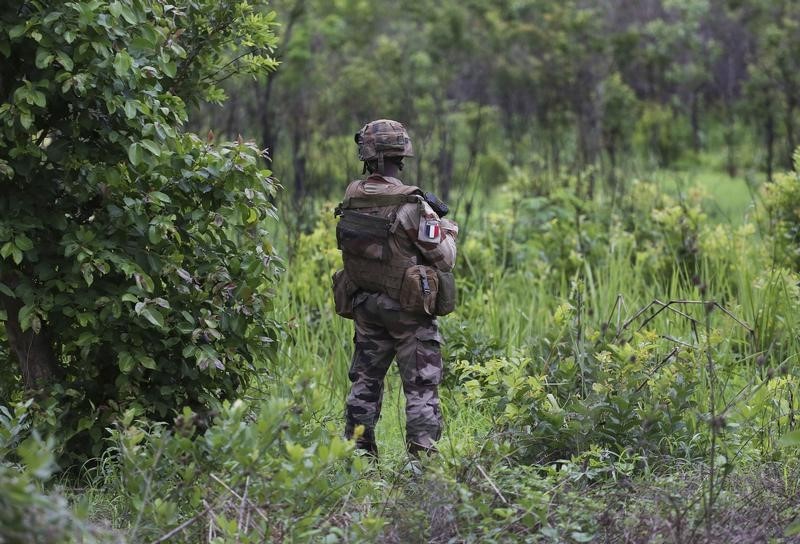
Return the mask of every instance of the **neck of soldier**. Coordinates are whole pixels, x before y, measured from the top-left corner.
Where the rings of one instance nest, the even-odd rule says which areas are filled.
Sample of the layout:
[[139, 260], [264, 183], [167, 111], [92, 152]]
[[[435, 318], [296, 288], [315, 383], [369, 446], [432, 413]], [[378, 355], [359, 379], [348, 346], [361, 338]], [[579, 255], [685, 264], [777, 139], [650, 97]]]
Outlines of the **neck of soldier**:
[[383, 171], [377, 171], [375, 172], [385, 177], [393, 177], [399, 179], [400, 175], [400, 169], [396, 163], [391, 161], [385, 161], [383, 167]]

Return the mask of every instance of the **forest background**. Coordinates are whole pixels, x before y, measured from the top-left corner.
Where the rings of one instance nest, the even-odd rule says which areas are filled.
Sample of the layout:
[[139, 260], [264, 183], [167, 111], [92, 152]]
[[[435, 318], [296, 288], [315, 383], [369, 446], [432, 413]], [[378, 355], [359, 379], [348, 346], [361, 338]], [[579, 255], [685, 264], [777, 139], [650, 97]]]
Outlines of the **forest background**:
[[[63, 4], [81, 29], [100, 29], [107, 45], [86, 32], [87, 48], [59, 49], [41, 38], [60, 20], [38, 2], [25, 2], [2, 17], [0, 53], [11, 60], [2, 71], [4, 138], [0, 170], [10, 191], [25, 188], [23, 221], [10, 197], [2, 205], [0, 295], [4, 309], [0, 410], [0, 541], [224, 542], [303, 541], [791, 542], [800, 539], [797, 411], [800, 187], [795, 169], [800, 101], [800, 4], [787, 0], [574, 0], [365, 2], [360, 0], [244, 2], [228, 9], [200, 1], [169, 9], [159, 2], [98, 0]], [[406, 161], [403, 180], [437, 192], [460, 225], [459, 310], [442, 319], [446, 375], [442, 390], [447, 427], [439, 456], [410, 464], [402, 445], [402, 396], [396, 374], [389, 379], [379, 431], [380, 462], [365, 461], [340, 437], [353, 325], [333, 315], [328, 278], [339, 265], [332, 210], [347, 182], [361, 174], [352, 135], [367, 121], [383, 117], [403, 121], [412, 136], [416, 157]], [[90, 105], [72, 126], [75, 141], [109, 141], [109, 146], [60, 148], [51, 93], [91, 98], [92, 76], [104, 109], [124, 120], [110, 123]], [[58, 203], [66, 190], [76, 209], [107, 197], [94, 214], [69, 213], [60, 247], [48, 256], [45, 193]], [[38, 343], [49, 333], [45, 381], [25, 373], [14, 337]], [[70, 75], [53, 88], [34, 79], [53, 65], [56, 75], [105, 55], [109, 61], [83, 79]], [[170, 29], [158, 55], [120, 35], [150, 26]], [[77, 174], [38, 184], [30, 156]], [[121, 230], [92, 228], [103, 214]], [[202, 189], [192, 201], [178, 179]], [[41, 273], [47, 261], [63, 278]], [[72, 189], [73, 178], [90, 189]]]

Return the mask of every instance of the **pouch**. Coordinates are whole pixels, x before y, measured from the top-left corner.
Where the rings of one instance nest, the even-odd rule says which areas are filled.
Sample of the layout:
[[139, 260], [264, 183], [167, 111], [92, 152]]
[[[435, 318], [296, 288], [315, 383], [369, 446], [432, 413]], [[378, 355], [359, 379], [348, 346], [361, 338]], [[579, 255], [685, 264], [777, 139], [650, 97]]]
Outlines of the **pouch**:
[[353, 298], [358, 290], [358, 286], [353, 283], [343, 269], [335, 271], [332, 277], [332, 284], [335, 312], [342, 317], [349, 319], [353, 319]]
[[388, 219], [380, 216], [376, 216], [345, 209], [336, 227], [337, 247], [343, 251], [366, 259], [387, 262], [391, 257], [389, 246], [390, 227], [393, 222]]
[[438, 282], [438, 293], [436, 299], [435, 315], [442, 316], [449, 314], [456, 308], [457, 302], [457, 293], [454, 275], [452, 272], [445, 272], [437, 270]]
[[439, 278], [436, 269], [422, 265], [416, 265], [406, 268], [400, 292], [400, 305], [405, 312], [429, 315], [436, 315], [436, 303], [439, 286]]

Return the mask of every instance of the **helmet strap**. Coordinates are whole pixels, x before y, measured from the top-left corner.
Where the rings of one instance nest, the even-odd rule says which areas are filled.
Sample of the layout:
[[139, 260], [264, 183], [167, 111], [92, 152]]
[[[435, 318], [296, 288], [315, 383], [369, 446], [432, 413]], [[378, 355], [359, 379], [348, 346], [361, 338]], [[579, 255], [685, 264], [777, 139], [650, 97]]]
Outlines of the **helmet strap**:
[[378, 164], [377, 169], [380, 174], [384, 174], [384, 156], [382, 152], [378, 153], [378, 160], [377, 158]]

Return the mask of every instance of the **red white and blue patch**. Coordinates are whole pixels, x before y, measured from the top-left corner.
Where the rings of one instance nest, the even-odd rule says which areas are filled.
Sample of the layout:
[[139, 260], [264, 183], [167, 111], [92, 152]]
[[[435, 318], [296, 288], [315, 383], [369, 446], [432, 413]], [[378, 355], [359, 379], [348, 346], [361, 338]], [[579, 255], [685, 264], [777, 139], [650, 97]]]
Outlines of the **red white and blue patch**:
[[441, 235], [441, 231], [440, 222], [437, 220], [424, 220], [420, 222], [419, 237], [419, 241], [434, 243], [439, 243]]

